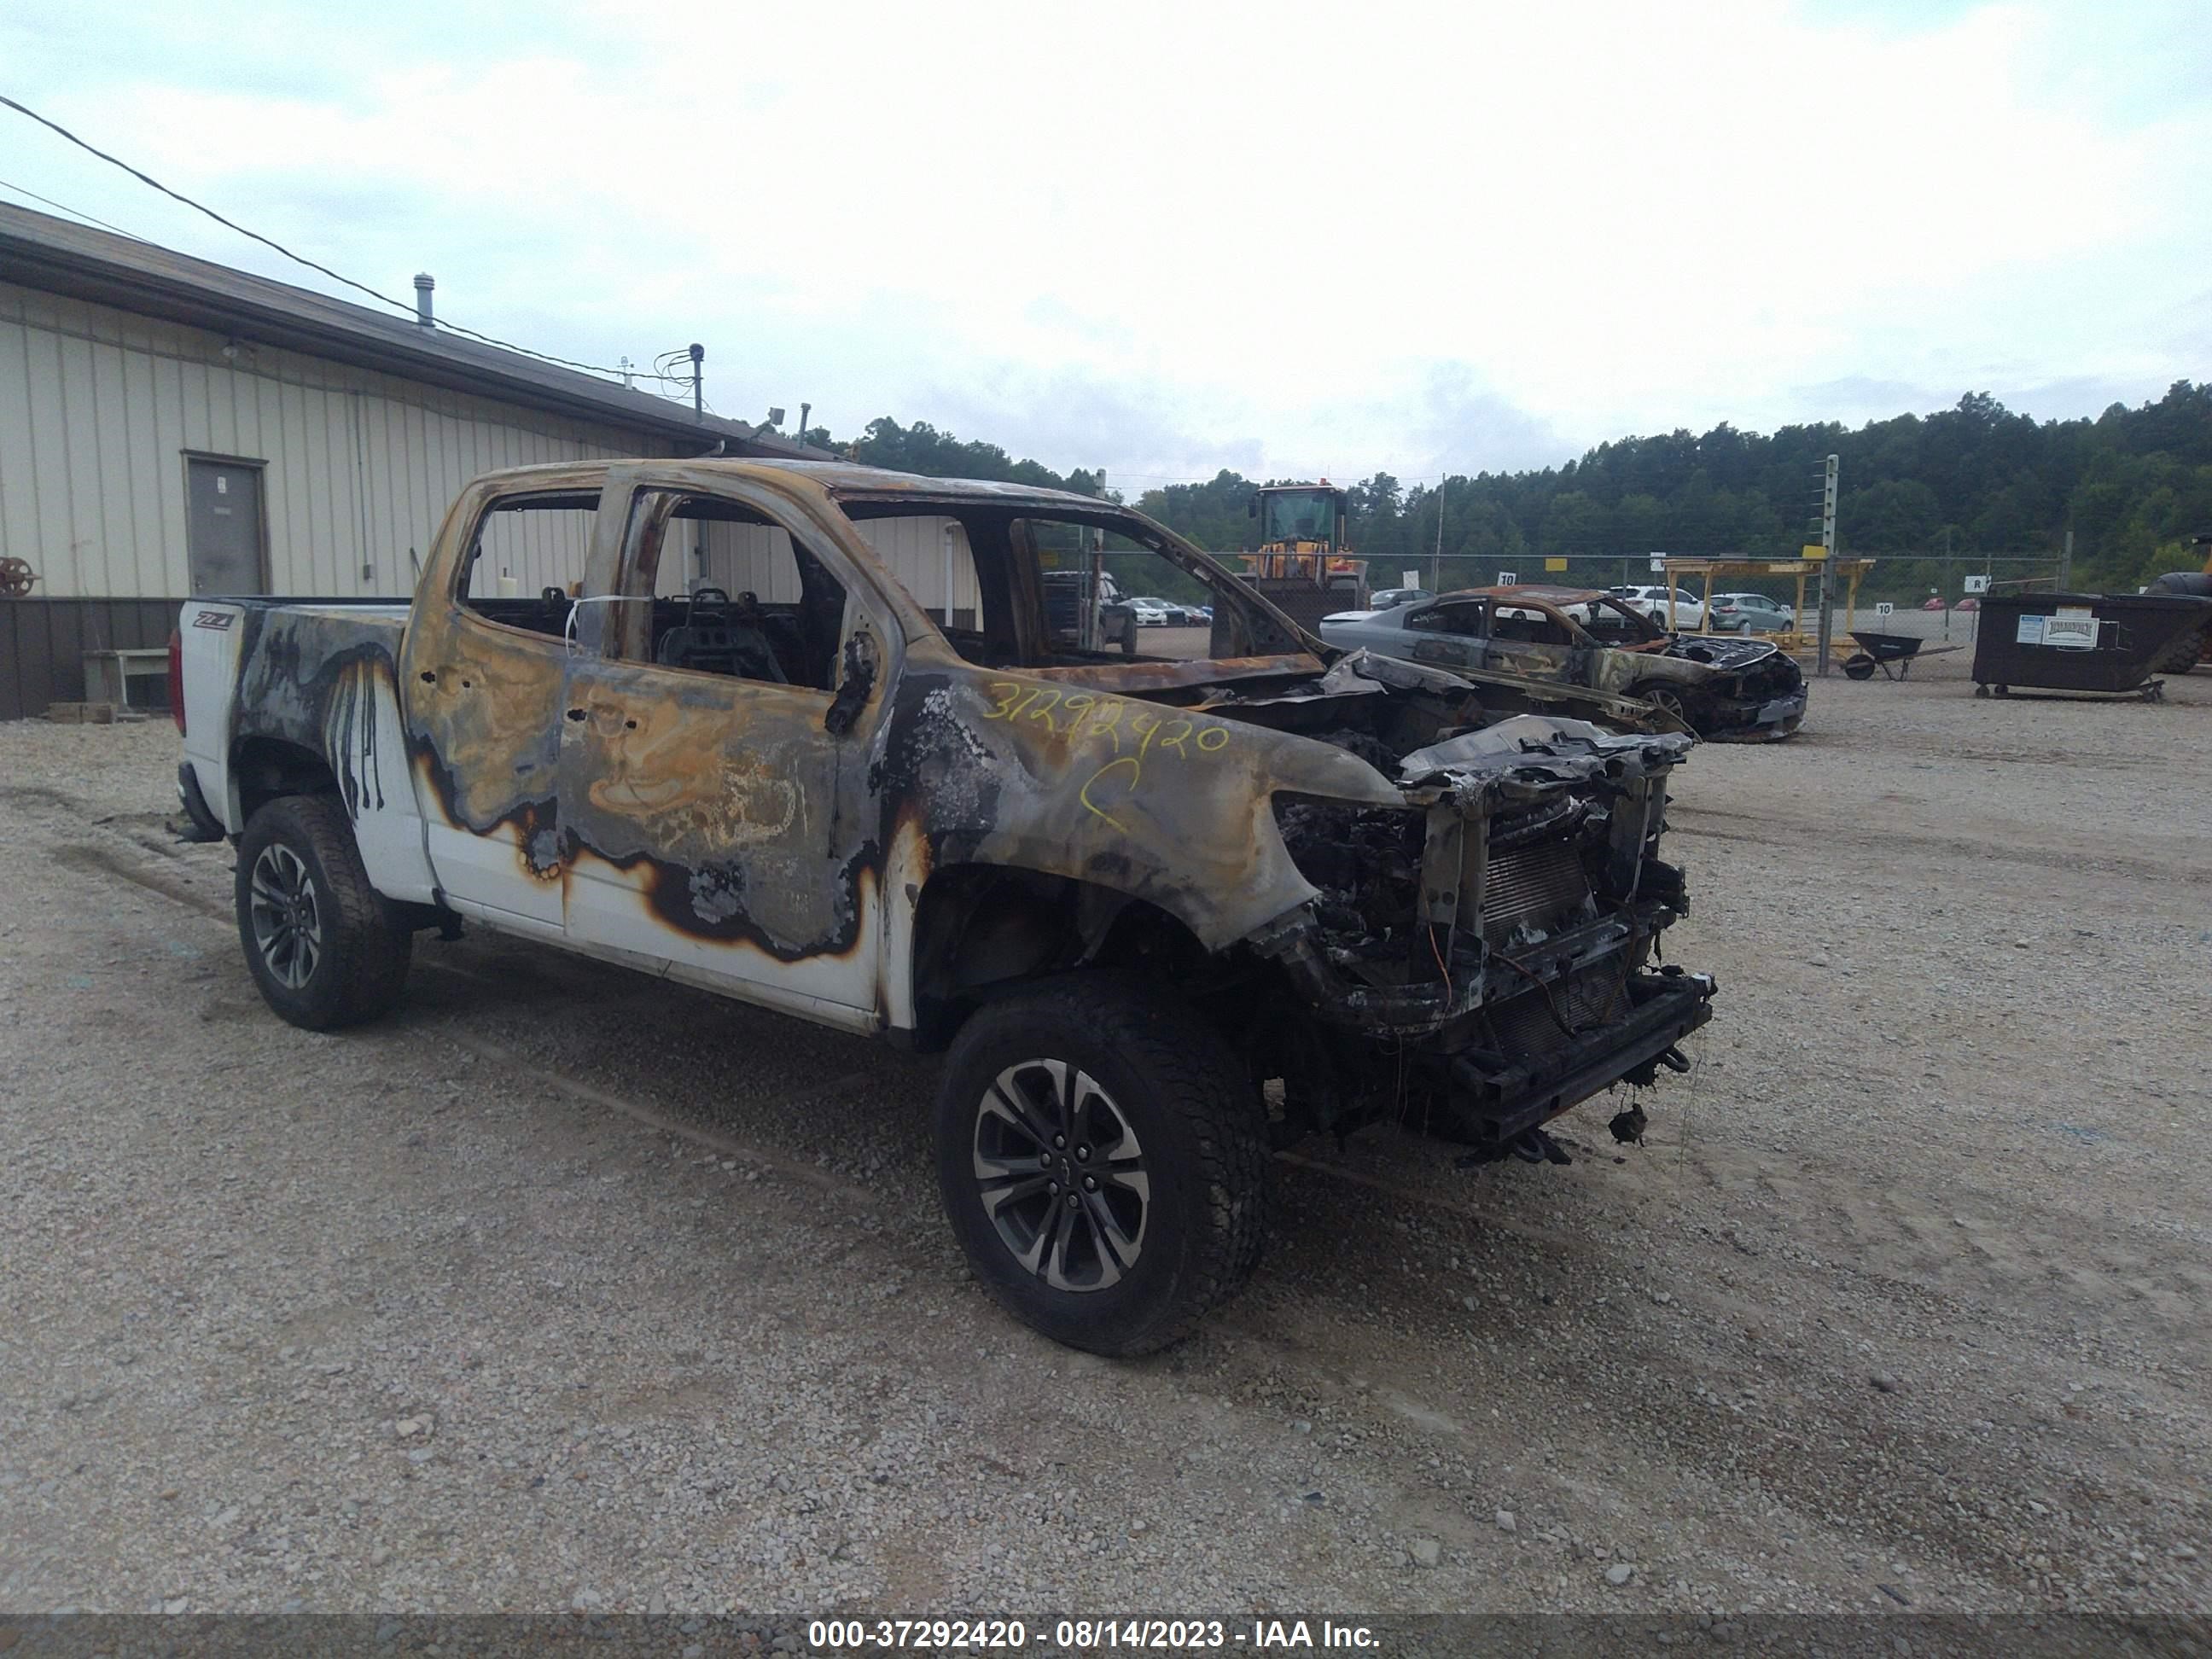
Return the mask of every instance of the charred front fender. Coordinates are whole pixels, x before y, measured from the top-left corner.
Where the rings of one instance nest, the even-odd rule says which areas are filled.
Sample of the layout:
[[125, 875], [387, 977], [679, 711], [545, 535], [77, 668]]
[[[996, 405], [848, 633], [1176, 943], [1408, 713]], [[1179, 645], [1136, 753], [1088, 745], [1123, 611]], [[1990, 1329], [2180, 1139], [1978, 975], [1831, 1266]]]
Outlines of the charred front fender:
[[1274, 795], [1286, 792], [1368, 805], [1404, 805], [1404, 793], [1362, 760], [1334, 746], [1215, 715], [1023, 674], [910, 660], [870, 779], [892, 817], [884, 842], [901, 851], [898, 891], [914, 886], [918, 868], [969, 862], [1063, 876], [1145, 899], [1182, 922], [1208, 951], [1224, 948], [1316, 896], [1285, 851], [1272, 811]]

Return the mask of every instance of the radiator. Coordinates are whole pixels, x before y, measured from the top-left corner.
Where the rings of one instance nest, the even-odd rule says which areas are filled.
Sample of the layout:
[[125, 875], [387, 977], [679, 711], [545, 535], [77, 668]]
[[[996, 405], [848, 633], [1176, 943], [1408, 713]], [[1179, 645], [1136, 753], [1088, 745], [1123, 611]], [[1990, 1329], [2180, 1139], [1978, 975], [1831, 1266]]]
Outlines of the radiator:
[[1493, 945], [1504, 943], [1519, 927], [1526, 926], [1547, 933], [1578, 915], [1589, 896], [1589, 884], [1576, 842], [1559, 840], [1512, 850], [1494, 857], [1489, 864], [1480, 912], [1481, 931], [1486, 941]]

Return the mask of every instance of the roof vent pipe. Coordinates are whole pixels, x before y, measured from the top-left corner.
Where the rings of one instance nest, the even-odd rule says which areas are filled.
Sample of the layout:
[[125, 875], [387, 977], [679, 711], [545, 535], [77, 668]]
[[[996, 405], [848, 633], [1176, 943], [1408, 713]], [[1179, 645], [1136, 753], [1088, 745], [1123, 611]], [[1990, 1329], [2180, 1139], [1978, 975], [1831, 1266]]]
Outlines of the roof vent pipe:
[[417, 273], [413, 279], [416, 306], [416, 319], [419, 325], [426, 329], [434, 327], [433, 303], [434, 277], [428, 273]]

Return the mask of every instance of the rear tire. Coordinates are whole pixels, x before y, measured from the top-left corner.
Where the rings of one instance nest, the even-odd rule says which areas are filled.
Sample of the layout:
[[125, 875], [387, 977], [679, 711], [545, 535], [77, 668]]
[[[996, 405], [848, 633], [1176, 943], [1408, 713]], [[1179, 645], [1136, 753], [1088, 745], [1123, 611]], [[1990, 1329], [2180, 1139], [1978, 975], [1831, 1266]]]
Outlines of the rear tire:
[[411, 956], [412, 933], [395, 907], [370, 884], [360, 857], [350, 819], [337, 797], [303, 794], [270, 800], [254, 812], [239, 843], [234, 894], [238, 927], [246, 961], [266, 1001], [281, 1018], [306, 1030], [330, 1030], [372, 1019], [387, 1012], [401, 996]]
[[1261, 1109], [1251, 1082], [1217, 1032], [1176, 1005], [1121, 975], [1093, 971], [1042, 981], [985, 1006], [960, 1030], [947, 1059], [937, 1109], [939, 1176], [948, 1217], [977, 1277], [1003, 1308], [1041, 1334], [1071, 1346], [1117, 1358], [1150, 1352], [1178, 1341], [1249, 1279], [1261, 1251], [1267, 1152]]

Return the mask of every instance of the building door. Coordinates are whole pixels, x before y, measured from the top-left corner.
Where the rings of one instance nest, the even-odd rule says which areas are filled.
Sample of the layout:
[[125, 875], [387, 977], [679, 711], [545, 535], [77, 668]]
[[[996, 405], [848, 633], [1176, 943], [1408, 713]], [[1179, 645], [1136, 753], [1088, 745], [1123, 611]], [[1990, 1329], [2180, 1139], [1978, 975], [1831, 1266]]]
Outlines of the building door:
[[187, 542], [191, 592], [195, 595], [245, 595], [266, 592], [260, 468], [258, 465], [187, 457], [188, 509]]

